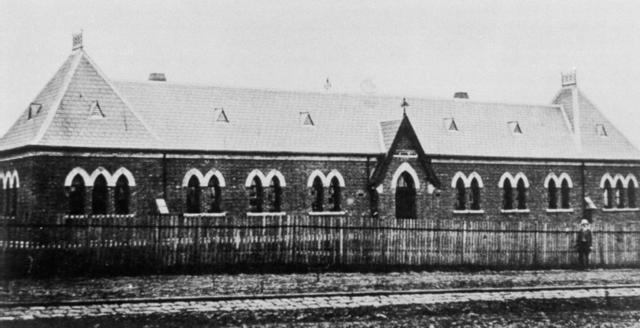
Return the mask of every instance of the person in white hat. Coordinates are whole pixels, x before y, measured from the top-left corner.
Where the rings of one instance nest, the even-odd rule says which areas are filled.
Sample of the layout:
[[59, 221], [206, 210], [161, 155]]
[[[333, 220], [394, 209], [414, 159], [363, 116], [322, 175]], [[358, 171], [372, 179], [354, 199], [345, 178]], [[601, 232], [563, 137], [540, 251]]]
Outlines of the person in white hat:
[[592, 235], [589, 222], [585, 218], [581, 222], [581, 229], [578, 234], [577, 239], [577, 248], [579, 255], [579, 264], [582, 269], [587, 269], [589, 265], [589, 253], [591, 252], [592, 244]]

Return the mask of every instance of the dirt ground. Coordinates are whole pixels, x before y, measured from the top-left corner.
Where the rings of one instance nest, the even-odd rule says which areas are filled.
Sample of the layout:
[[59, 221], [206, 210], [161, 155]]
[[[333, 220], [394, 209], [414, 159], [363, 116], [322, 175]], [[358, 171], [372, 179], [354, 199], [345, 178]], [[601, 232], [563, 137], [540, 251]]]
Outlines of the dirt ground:
[[493, 271], [461, 272], [439, 271], [381, 273], [263, 274], [251, 274], [167, 275], [127, 277], [51, 279], [41, 280], [23, 279], [0, 281], [0, 301], [30, 301], [83, 300], [113, 298], [236, 295], [352, 291], [427, 289], [451, 288], [567, 285], [610, 284], [640, 284], [640, 269], [598, 269], [589, 271], [567, 270], [512, 271]]

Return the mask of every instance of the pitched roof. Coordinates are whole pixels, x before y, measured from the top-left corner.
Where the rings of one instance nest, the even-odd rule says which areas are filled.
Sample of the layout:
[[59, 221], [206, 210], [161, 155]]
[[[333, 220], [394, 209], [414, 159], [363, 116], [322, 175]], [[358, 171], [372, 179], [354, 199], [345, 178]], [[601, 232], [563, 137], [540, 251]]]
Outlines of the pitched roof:
[[0, 150], [29, 145], [41, 145], [83, 147], [122, 148], [133, 148], [158, 147], [158, 139], [145, 125], [145, 124], [118, 94], [109, 81], [86, 54], [82, 49], [75, 51], [71, 55], [33, 102], [43, 105], [40, 113], [29, 119], [29, 109], [28, 107], [0, 141]]
[[[400, 126], [402, 97], [359, 94], [316, 93], [190, 85], [165, 82], [112, 82], [104, 76], [82, 49], [73, 53], [34, 101], [43, 104], [42, 113], [27, 121], [28, 109], [0, 141], [0, 150], [31, 144], [87, 147], [140, 148], [175, 150], [349, 154], [385, 154]], [[481, 102], [464, 99], [440, 99], [408, 98], [407, 114], [426, 153], [433, 155], [528, 158], [589, 159], [627, 159], [640, 160], [640, 153], [598, 111], [583, 95], [579, 95], [582, 118], [582, 148], [575, 140], [570, 123], [572, 119], [566, 92], [560, 92], [553, 105], [534, 105]], [[90, 119], [91, 103], [98, 101], [104, 118]], [[594, 121], [604, 124], [609, 134], [607, 138], [596, 136]], [[453, 134], [442, 122], [447, 119], [455, 120], [458, 130]], [[308, 113], [313, 119], [313, 125], [301, 124], [300, 113]], [[508, 122], [518, 122], [523, 134], [514, 134]], [[219, 120], [221, 111], [227, 120]]]

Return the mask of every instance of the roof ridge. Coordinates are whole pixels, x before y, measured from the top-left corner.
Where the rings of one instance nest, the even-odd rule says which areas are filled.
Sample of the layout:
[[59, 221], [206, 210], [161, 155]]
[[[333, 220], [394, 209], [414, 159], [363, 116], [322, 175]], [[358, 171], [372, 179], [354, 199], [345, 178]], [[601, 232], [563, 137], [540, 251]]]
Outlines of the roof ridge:
[[271, 88], [248, 87], [236, 86], [230, 86], [211, 84], [182, 82], [154, 81], [113, 80], [116, 83], [137, 84], [153, 86], [165, 86], [190, 87], [208, 89], [214, 88], [232, 90], [239, 90], [276, 93], [303, 94], [321, 96], [325, 97], [330, 96], [338, 96], [359, 98], [364, 97], [387, 98], [385, 99], [396, 97], [399, 99], [406, 98], [411, 98], [424, 100], [469, 103], [491, 105], [489, 104], [516, 106], [531, 106], [548, 108], [553, 109], [559, 109], [559, 105], [551, 103], [521, 103], [506, 101], [502, 102], [495, 100], [456, 99], [454, 98], [434, 97], [414, 95], [402, 95], [396, 94], [374, 93], [336, 92], [328, 92], [304, 90], [298, 90]]

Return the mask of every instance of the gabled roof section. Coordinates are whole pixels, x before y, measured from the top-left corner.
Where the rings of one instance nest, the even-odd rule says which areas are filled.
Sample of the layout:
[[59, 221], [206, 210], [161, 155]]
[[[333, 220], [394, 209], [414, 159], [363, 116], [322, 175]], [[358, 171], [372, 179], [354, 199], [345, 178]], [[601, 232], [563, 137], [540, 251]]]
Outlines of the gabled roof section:
[[427, 175], [428, 181], [436, 187], [440, 187], [440, 182], [432, 168], [429, 159], [426, 155], [417, 135], [407, 115], [405, 113], [398, 126], [395, 123], [399, 121], [382, 122], [380, 125], [388, 130], [387, 136], [382, 138], [387, 138], [391, 135], [390, 131], [392, 127], [397, 126], [394, 136], [389, 148], [382, 161], [379, 162], [372, 174], [370, 183], [372, 187], [379, 185], [382, 181], [394, 157], [395, 152], [403, 138], [407, 138], [416, 151], [421, 167]]
[[29, 120], [28, 118], [31, 108], [27, 108], [21, 117], [0, 141], [0, 150], [30, 145], [64, 146], [73, 147], [134, 148], [147, 148], [159, 145], [158, 140], [131, 108], [126, 103], [112, 86], [110, 82], [82, 49], [74, 51], [33, 102], [42, 105], [40, 113]]
[[[576, 155], [576, 157], [586, 159], [627, 160], [640, 160], [640, 152], [602, 113], [579, 89], [575, 88], [579, 113], [579, 132], [581, 148]], [[553, 100], [554, 103], [561, 104], [573, 124], [574, 111], [572, 97], [573, 97], [571, 88], [563, 88]], [[607, 137], [602, 136], [603, 131]]]
[[55, 112], [61, 98], [61, 94], [65, 92], [71, 77], [81, 58], [81, 54], [79, 51], [71, 54], [45, 86], [34, 99], [31, 104], [36, 103], [41, 105], [40, 114], [33, 116], [29, 120], [29, 113], [31, 110], [31, 106], [28, 107], [0, 140], [0, 150], [14, 148], [30, 144], [34, 141], [47, 122], [51, 112]]

